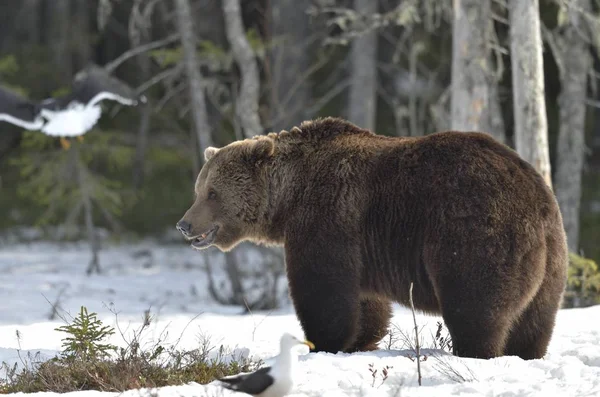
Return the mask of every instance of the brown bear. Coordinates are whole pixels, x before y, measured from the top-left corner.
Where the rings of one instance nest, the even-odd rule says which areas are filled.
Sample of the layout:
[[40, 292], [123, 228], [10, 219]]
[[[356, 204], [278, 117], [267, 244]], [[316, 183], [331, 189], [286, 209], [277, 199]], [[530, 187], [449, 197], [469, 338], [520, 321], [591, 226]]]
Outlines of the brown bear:
[[205, 163], [195, 183], [195, 201], [176, 226], [197, 250], [215, 246], [226, 252], [242, 241], [284, 245], [290, 296], [306, 337], [316, 345], [315, 351], [346, 352], [375, 349], [388, 328], [392, 301], [407, 305], [412, 281], [415, 309], [442, 316], [452, 338], [454, 355], [483, 359], [514, 354], [526, 360], [545, 356], [565, 287], [568, 256], [565, 232], [556, 199], [540, 174], [514, 151], [484, 133], [447, 131], [420, 137], [386, 137], [358, 127], [338, 117], [306, 121], [289, 131], [264, 135], [205, 150]]

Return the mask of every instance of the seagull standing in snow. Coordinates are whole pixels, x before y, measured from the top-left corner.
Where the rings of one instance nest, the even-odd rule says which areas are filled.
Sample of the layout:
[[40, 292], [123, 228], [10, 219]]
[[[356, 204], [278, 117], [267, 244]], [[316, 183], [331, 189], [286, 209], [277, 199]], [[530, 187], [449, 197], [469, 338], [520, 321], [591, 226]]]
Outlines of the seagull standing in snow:
[[292, 351], [294, 347], [304, 344], [313, 349], [316, 347], [309, 341], [302, 341], [288, 333], [284, 333], [280, 340], [280, 352], [272, 366], [262, 368], [252, 373], [232, 376], [219, 379], [223, 383], [223, 387], [227, 389], [259, 397], [281, 397], [290, 392], [294, 384], [292, 376], [293, 367], [297, 358]]
[[129, 106], [134, 106], [141, 102], [146, 102], [146, 98], [135, 94], [134, 90], [119, 80], [113, 77], [103, 68], [93, 63], [74, 76], [71, 93], [55, 98], [49, 98], [36, 103], [20, 96], [0, 86], [0, 121], [6, 121], [29, 130], [38, 130], [47, 135], [61, 138], [61, 143], [65, 149], [69, 147], [69, 142], [64, 138], [80, 137], [92, 128], [97, 122], [101, 115], [100, 101], [111, 100]]

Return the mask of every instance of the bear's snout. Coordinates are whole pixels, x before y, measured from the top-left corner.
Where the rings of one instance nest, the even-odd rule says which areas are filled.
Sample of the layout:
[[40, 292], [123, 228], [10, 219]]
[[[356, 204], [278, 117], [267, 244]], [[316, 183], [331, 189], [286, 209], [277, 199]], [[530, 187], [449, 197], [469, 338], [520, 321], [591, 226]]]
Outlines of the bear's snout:
[[185, 221], [186, 220], [180, 220], [176, 225], [177, 230], [178, 230], [185, 236], [189, 236], [191, 232], [192, 227], [190, 223]]

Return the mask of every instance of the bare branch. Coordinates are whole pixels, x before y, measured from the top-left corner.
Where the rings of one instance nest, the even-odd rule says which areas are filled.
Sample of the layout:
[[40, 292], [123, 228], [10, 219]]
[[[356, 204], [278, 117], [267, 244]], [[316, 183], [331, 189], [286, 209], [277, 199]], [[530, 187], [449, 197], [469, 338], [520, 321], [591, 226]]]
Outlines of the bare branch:
[[167, 69], [159, 73], [136, 89], [136, 94], [141, 94], [154, 85], [168, 78], [173, 77], [178, 74], [183, 70], [183, 65], [179, 64], [169, 69]]
[[105, 65], [104, 67], [110, 74], [121, 64], [130, 58], [135, 56], [164, 46], [179, 40], [179, 34], [173, 34], [160, 40], [145, 44], [131, 49], [125, 52], [118, 57], [114, 60]]
[[491, 15], [492, 19], [507, 26], [509, 26], [509, 23], [508, 18], [503, 17], [495, 13], [491, 12]]
[[168, 101], [185, 90], [187, 87], [186, 83], [182, 83], [174, 87], [169, 87], [169, 88], [167, 92], [160, 100], [154, 108], [155, 111], [160, 111], [165, 106]]
[[586, 100], [586, 104], [589, 106], [600, 109], [600, 101], [592, 98], [587, 98]]
[[331, 100], [338, 95], [345, 89], [350, 85], [350, 81], [351, 80], [347, 79], [337, 84], [333, 87], [325, 94], [314, 103], [308, 110], [308, 114], [315, 114], [319, 111]]
[[324, 44], [347, 45], [350, 40], [376, 30], [380, 30], [385, 27], [390, 26], [410, 26], [414, 23], [420, 22], [418, 9], [420, 4], [420, 0], [404, 0], [397, 7], [390, 11], [385, 13], [370, 13], [367, 15], [362, 15], [354, 10], [341, 7], [311, 7], [308, 11], [309, 15], [328, 14], [332, 15], [327, 24], [330, 26], [335, 25], [343, 31], [339, 36], [326, 38]]
[[421, 385], [421, 378], [422, 380], [420, 365], [420, 349], [418, 328], [416, 320], [415, 309], [413, 299], [413, 281], [410, 285], [409, 295], [410, 303], [413, 319], [414, 324], [416, 355], [417, 366], [418, 378], [418, 384]]
[[563, 51], [563, 47], [560, 42], [560, 38], [555, 35], [554, 32], [549, 29], [543, 24], [541, 24], [541, 28], [542, 36], [544, 40], [548, 45], [551, 51], [556, 64], [559, 71], [559, 75], [563, 76], [564, 72], [563, 59], [564, 55]]

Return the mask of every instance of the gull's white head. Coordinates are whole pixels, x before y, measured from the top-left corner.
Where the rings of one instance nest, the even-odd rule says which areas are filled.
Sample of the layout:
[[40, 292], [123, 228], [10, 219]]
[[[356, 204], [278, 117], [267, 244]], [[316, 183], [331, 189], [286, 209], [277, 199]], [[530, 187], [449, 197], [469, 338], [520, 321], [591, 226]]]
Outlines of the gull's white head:
[[313, 350], [315, 347], [313, 343], [309, 341], [299, 339], [293, 335], [289, 333], [284, 333], [280, 340], [280, 347], [281, 351], [289, 351], [294, 347], [298, 345], [306, 345]]

